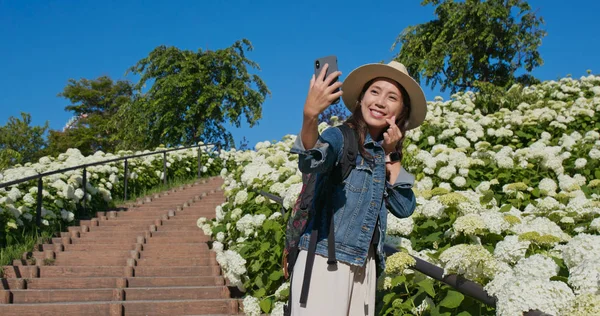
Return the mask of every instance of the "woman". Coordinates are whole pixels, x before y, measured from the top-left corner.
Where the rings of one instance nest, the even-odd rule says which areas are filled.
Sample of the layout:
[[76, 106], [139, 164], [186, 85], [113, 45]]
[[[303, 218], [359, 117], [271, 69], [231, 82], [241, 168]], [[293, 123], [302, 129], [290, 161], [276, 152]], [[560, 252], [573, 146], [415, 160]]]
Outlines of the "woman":
[[[304, 108], [304, 118], [301, 132], [291, 151], [299, 154], [299, 168], [304, 173], [318, 173], [317, 182], [340, 161], [344, 137], [338, 128], [328, 128], [320, 136], [317, 128], [319, 115], [336, 99], [341, 96], [352, 115], [346, 122], [357, 134], [359, 152], [356, 166], [342, 184], [332, 187], [331, 203], [326, 204], [332, 208], [337, 266], [329, 266], [327, 260], [327, 231], [319, 235], [309, 284], [306, 304], [300, 304], [299, 298], [301, 293], [311, 227], [311, 222], [299, 242], [300, 251], [292, 275], [290, 309], [292, 315], [374, 315], [377, 272], [377, 267], [386, 268], [383, 248], [386, 231], [388, 209], [394, 216], [405, 218], [412, 214], [417, 203], [411, 189], [415, 178], [401, 166], [403, 140], [406, 131], [417, 127], [424, 121], [426, 114], [426, 101], [422, 88], [409, 76], [405, 66], [392, 60], [389, 64], [366, 64], [352, 71], [343, 83], [338, 82], [331, 84], [341, 73], [336, 71], [325, 78], [326, 64], [317, 78], [313, 75]], [[326, 216], [327, 211], [320, 211], [320, 216]]]

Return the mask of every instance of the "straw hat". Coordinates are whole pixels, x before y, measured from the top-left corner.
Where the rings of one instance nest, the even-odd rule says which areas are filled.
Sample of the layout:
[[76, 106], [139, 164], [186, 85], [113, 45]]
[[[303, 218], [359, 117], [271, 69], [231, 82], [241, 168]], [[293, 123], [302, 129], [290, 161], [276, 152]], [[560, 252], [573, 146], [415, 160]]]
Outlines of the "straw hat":
[[396, 61], [392, 61], [387, 64], [374, 63], [361, 66], [353, 70], [344, 81], [341, 88], [343, 92], [342, 99], [347, 108], [352, 112], [356, 105], [361, 92], [365, 84], [374, 78], [385, 77], [396, 81], [405, 88], [410, 99], [411, 107], [408, 129], [413, 129], [419, 126], [425, 120], [427, 109], [427, 104], [424, 93], [420, 86], [408, 73], [406, 68], [403, 64]]

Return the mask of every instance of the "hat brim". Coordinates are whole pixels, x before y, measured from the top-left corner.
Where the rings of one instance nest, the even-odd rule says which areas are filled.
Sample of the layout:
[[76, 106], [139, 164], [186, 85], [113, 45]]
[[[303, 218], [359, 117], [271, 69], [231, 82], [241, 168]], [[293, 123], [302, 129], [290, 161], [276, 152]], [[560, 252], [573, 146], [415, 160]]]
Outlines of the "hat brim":
[[410, 99], [411, 107], [411, 112], [409, 120], [408, 130], [413, 129], [421, 125], [426, 118], [427, 104], [424, 93], [419, 84], [411, 77], [398, 69], [386, 64], [373, 63], [360, 66], [351, 72], [344, 81], [341, 88], [343, 92], [342, 98], [345, 105], [352, 113], [356, 105], [361, 92], [365, 84], [371, 80], [376, 78], [383, 77], [391, 79], [397, 82], [405, 88]]

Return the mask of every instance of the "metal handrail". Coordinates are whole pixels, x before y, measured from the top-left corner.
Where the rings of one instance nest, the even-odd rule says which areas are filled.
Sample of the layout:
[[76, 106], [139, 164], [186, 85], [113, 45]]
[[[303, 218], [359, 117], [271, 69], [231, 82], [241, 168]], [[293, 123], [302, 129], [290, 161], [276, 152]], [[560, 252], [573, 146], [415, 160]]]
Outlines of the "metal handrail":
[[201, 178], [201, 155], [200, 148], [211, 146], [219, 151], [221, 146], [212, 144], [204, 144], [200, 145], [196, 145], [162, 150], [153, 152], [131, 155], [102, 161], [75, 166], [47, 172], [11, 181], [4, 183], [0, 183], [0, 188], [4, 188], [25, 182], [37, 179], [38, 181], [37, 185], [38, 189], [36, 201], [37, 205], [36, 212], [36, 223], [38, 227], [41, 226], [41, 209], [42, 207], [43, 177], [75, 170], [83, 168], [82, 188], [84, 195], [82, 199], [82, 208], [86, 210], [86, 203], [87, 169], [89, 167], [111, 163], [120, 161], [124, 161], [124, 195], [123, 199], [127, 201], [128, 171], [128, 160], [130, 159], [159, 154], [163, 154], [163, 175], [164, 173], [163, 184], [167, 184], [167, 152], [198, 148], [198, 178]]
[[[434, 279], [447, 284], [463, 294], [473, 298], [491, 307], [496, 307], [496, 299], [490, 296], [481, 285], [477, 283], [455, 274], [444, 275], [444, 269], [438, 266], [432, 264], [417, 257], [410, 255], [415, 259], [416, 263], [413, 269], [422, 273]], [[282, 209], [284, 212], [283, 202], [283, 198], [273, 194], [263, 191], [259, 191], [258, 193], [282, 205]], [[399, 251], [389, 244], [384, 244], [384, 250], [387, 257]], [[525, 316], [553, 316], [535, 309], [534, 310], [524, 313]]]

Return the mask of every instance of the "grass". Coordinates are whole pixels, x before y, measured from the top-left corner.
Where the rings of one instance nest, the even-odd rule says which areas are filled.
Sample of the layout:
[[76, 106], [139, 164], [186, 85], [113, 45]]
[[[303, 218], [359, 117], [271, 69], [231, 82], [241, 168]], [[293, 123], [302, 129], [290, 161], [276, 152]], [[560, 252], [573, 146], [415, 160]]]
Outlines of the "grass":
[[[39, 232], [32, 232], [34, 233], [24, 234], [21, 239], [13, 244], [8, 245], [4, 248], [0, 249], [0, 266], [12, 265], [13, 260], [22, 258], [23, 253], [31, 251], [35, 245], [49, 241], [52, 237], [52, 234], [45, 232], [37, 233]], [[0, 278], [2, 275], [3, 270], [0, 269]]]
[[[23, 253], [31, 251], [36, 244], [40, 244], [48, 242], [55, 235], [48, 232], [31, 231], [33, 232], [25, 233], [16, 241], [0, 249], [0, 267], [8, 265], [12, 265], [13, 260], [22, 258]], [[143, 197], [165, 191], [184, 185], [191, 184], [199, 180], [198, 178], [195, 177], [191, 178], [179, 178], [173, 179], [167, 183], [167, 185], [162, 184], [151, 189], [133, 194], [126, 200], [113, 200], [115, 205], [122, 205], [133, 202], [138, 198]], [[0, 278], [3, 278], [3, 269], [0, 268]], [[74, 221], [75, 225], [78, 225], [79, 220]]]

